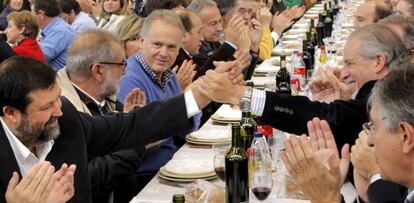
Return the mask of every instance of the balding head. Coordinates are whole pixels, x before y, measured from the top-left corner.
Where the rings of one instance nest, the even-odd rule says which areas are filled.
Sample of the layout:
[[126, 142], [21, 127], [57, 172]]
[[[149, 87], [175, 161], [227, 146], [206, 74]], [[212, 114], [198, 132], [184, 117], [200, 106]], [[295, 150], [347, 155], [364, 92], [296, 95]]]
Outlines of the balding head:
[[384, 2], [371, 0], [372, 1], [368, 1], [363, 4], [356, 10], [355, 15], [354, 25], [356, 29], [370, 24], [375, 23], [391, 14], [391, 10]]
[[115, 52], [120, 50], [122, 52], [122, 56], [124, 55], [118, 39], [115, 36], [108, 32], [103, 30], [94, 29], [92, 30], [88, 30], [81, 33], [76, 37], [71, 46], [68, 52], [67, 59], [67, 63], [66, 67], [70, 75], [77, 77], [87, 78], [91, 76], [91, 70], [90, 66], [94, 63], [102, 61], [116, 61], [116, 56]]

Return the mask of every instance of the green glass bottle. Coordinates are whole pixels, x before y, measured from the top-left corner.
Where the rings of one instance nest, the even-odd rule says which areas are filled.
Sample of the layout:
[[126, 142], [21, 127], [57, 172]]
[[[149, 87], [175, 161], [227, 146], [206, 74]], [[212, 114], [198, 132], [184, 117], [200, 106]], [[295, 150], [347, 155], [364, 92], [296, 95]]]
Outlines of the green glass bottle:
[[172, 203], [185, 203], [185, 196], [182, 194], [174, 194], [172, 201]]
[[[251, 100], [249, 101], [242, 101], [242, 104], [240, 105], [240, 109], [242, 113], [242, 118], [240, 123], [241, 129], [241, 133], [240, 131], [241, 137], [241, 145], [246, 152], [248, 148], [249, 148], [253, 139], [253, 134], [256, 130], [257, 126], [257, 124], [254, 119], [251, 112]], [[252, 81], [248, 81], [247, 83], [247, 87], [253, 88], [254, 85]]]
[[240, 123], [236, 123], [232, 125], [232, 145], [225, 158], [226, 187], [226, 203], [245, 203], [249, 202], [248, 172], [248, 160], [246, 152], [241, 146], [240, 135]]

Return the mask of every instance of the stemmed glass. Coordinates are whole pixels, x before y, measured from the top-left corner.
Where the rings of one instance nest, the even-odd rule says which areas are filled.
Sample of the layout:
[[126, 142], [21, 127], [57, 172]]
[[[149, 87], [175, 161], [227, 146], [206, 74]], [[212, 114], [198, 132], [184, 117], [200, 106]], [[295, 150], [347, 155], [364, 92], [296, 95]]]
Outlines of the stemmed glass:
[[252, 191], [256, 198], [262, 202], [269, 196], [272, 190], [273, 186], [272, 172], [271, 165], [267, 164], [263, 163], [265, 164], [255, 164], [253, 171], [251, 173], [250, 187]]
[[225, 181], [225, 155], [221, 153], [214, 155], [214, 169], [216, 174], [220, 180]]

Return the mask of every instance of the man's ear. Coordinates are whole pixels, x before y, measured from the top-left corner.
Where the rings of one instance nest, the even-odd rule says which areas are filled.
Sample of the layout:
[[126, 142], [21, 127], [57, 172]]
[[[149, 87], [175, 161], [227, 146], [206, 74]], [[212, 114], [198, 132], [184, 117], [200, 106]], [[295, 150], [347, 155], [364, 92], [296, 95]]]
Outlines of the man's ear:
[[91, 68], [91, 72], [93, 79], [94, 77], [97, 81], [101, 81], [100, 82], [104, 80], [104, 76], [102, 75], [104, 75], [102, 65], [98, 63], [94, 63]]
[[182, 40], [182, 44], [185, 43], [187, 43], [190, 39], [190, 33], [188, 32], [184, 32], [184, 35]]
[[386, 62], [386, 56], [382, 54], [376, 56], [375, 72], [378, 73], [379, 73], [385, 70]]
[[7, 122], [16, 123], [20, 120], [21, 114], [20, 110], [17, 110], [16, 108], [9, 106], [4, 106], [2, 110], [3, 112], [4, 118]]
[[405, 121], [403, 121], [399, 123], [399, 130], [401, 133], [402, 146], [402, 150], [404, 154], [412, 153], [414, 150], [414, 127], [409, 123]]

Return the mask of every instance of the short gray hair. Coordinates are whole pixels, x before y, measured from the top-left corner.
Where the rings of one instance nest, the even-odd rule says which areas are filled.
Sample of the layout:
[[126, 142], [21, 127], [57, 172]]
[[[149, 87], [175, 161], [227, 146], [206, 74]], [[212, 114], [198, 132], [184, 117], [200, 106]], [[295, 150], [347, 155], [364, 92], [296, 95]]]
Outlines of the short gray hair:
[[404, 32], [404, 39], [402, 39], [404, 42], [406, 49], [409, 50], [414, 49], [414, 18], [412, 17], [408, 18], [403, 16], [397, 15], [393, 15], [395, 16], [390, 16], [379, 21], [379, 25], [380, 24], [387, 26], [397, 26], [401, 28]]
[[177, 14], [170, 10], [166, 10], [164, 9], [162, 10], [155, 10], [146, 18], [145, 18], [143, 26], [141, 30], [141, 36], [146, 37], [153, 22], [159, 20], [161, 20], [180, 29], [182, 37], [184, 34], [185, 30], [180, 18]]
[[217, 7], [217, 5], [215, 1], [211, 0], [193, 0], [189, 6], [186, 8], [193, 12], [199, 14], [201, 14], [200, 13], [204, 7]]
[[394, 70], [406, 67], [410, 62], [409, 54], [407, 50], [406, 50], [402, 41], [394, 32], [387, 27], [383, 25], [375, 24], [371, 24], [356, 30], [350, 35], [349, 40], [356, 38], [359, 39], [359, 55], [366, 59], [372, 59], [380, 55], [384, 55], [386, 59], [386, 64], [389, 70]]
[[375, 104], [377, 104], [380, 110], [379, 114], [385, 121], [392, 132], [398, 130], [399, 122], [404, 121], [409, 123], [414, 127], [414, 93], [413, 95], [414, 87], [414, 65], [411, 64], [409, 68], [392, 71], [385, 77], [377, 82], [374, 87], [368, 102], [369, 109]]
[[75, 39], [69, 49], [67, 56], [67, 61], [66, 66], [67, 70], [71, 75], [83, 78], [91, 77], [91, 70], [90, 66], [94, 63], [105, 61], [112, 61], [116, 60], [115, 54], [113, 51], [112, 43], [118, 43], [119, 45], [119, 40], [113, 35], [109, 32], [104, 30], [96, 29], [91, 29], [80, 33]]

